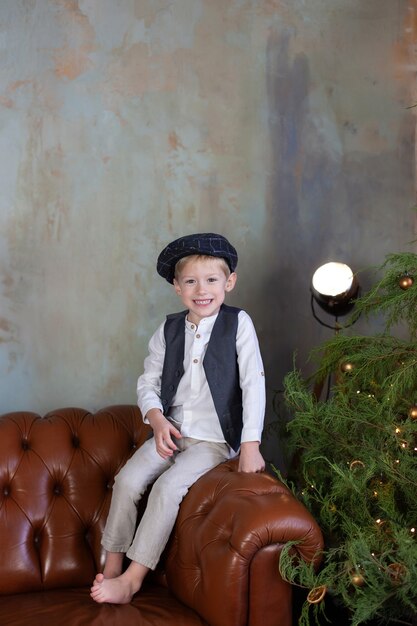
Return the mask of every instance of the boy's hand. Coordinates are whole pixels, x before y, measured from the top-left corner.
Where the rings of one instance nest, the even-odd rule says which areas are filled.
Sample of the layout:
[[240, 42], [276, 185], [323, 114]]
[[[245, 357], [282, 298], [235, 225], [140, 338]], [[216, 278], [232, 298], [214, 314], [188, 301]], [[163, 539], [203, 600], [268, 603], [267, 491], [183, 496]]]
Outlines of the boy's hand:
[[238, 471], [247, 473], [254, 472], [263, 472], [265, 469], [265, 462], [259, 450], [259, 441], [243, 442], [241, 446]]
[[159, 409], [151, 409], [146, 416], [153, 430], [156, 448], [159, 455], [164, 459], [171, 457], [178, 448], [172, 440], [172, 436], [178, 439], [182, 437], [181, 433], [167, 420]]

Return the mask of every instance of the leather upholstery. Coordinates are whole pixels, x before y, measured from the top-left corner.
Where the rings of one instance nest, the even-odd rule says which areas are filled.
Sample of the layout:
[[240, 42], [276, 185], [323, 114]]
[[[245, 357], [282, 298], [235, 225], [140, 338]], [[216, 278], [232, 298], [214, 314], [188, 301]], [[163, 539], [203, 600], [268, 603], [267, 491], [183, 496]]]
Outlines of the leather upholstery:
[[168, 624], [175, 626], [287, 626], [291, 625], [291, 587], [279, 576], [278, 561], [281, 548], [288, 540], [303, 539], [297, 550], [302, 558], [311, 561], [322, 546], [322, 537], [318, 526], [306, 510], [278, 480], [266, 474], [238, 474], [234, 461], [222, 464], [201, 478], [192, 488], [184, 500], [158, 576], [151, 576], [132, 604], [123, 606], [98, 605], [89, 598], [89, 586], [104, 563], [100, 540], [109, 506], [114, 475], [133, 452], [149, 436], [149, 429], [143, 423], [138, 409], [133, 406], [116, 406], [101, 410], [94, 415], [82, 409], [71, 408], [54, 411], [43, 417], [28, 412], [8, 413], [0, 419], [0, 624], [23, 626], [54, 624], [77, 626], [83, 624], [131, 625]]

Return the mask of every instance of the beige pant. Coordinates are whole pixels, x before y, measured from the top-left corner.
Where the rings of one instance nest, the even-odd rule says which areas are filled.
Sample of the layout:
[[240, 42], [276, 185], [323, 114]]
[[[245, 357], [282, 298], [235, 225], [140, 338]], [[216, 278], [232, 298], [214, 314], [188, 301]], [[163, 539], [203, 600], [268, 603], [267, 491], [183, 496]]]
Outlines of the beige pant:
[[[174, 457], [165, 460], [157, 453], [153, 437], [145, 442], [127, 462], [115, 477], [111, 505], [102, 540], [103, 547], [110, 552], [123, 552], [131, 559], [151, 569], [155, 569], [173, 528], [181, 502], [191, 486], [200, 477], [209, 470], [230, 457], [230, 449], [227, 444], [208, 442], [184, 437], [175, 441], [179, 451], [174, 453]], [[149, 496], [147, 506], [136, 533], [137, 504], [149, 485], [155, 481]]]

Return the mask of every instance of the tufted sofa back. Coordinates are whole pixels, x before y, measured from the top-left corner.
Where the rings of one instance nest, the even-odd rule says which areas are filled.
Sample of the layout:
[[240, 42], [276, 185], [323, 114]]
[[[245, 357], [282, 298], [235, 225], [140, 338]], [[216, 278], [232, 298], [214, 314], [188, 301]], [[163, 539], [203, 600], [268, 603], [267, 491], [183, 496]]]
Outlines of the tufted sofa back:
[[139, 410], [132, 406], [109, 407], [93, 415], [83, 409], [69, 408], [50, 413], [43, 418], [33, 413], [22, 412], [5, 414], [0, 421], [0, 594], [5, 594], [90, 584], [102, 564], [103, 556], [100, 541], [109, 506], [114, 475], [133, 452], [148, 436], [148, 428], [143, 425]]

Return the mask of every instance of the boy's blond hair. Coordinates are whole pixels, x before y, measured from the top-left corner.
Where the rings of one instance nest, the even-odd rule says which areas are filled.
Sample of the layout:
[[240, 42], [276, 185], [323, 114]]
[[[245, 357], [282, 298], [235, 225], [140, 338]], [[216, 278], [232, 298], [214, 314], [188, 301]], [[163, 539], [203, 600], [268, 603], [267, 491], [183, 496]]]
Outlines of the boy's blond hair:
[[230, 268], [227, 262], [224, 258], [207, 255], [190, 255], [182, 257], [175, 265], [175, 279], [177, 279], [182, 270], [184, 266], [191, 258], [197, 261], [203, 261], [212, 260], [216, 261], [224, 273], [227, 279], [230, 276], [231, 272]]

